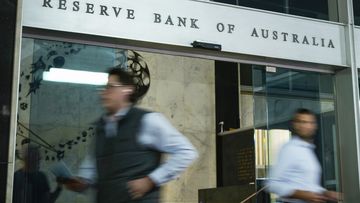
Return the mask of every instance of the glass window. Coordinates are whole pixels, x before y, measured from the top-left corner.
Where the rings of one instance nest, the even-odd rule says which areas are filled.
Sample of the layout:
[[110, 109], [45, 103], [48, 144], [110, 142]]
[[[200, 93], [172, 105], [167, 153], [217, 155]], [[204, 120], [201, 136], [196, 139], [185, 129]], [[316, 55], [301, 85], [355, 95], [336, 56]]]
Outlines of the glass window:
[[[215, 127], [215, 110], [214, 61], [195, 58], [167, 55], [72, 43], [27, 38], [23, 38], [22, 43], [21, 58], [19, 104], [17, 144], [16, 148], [17, 154], [15, 167], [14, 202], [41, 202], [39, 201], [30, 201], [30, 198], [39, 198], [51, 192], [56, 192], [56, 165], [63, 162], [76, 177], [79, 173], [79, 168], [85, 157], [90, 151], [90, 144], [95, 135], [95, 128], [94, 123], [104, 114], [99, 97], [99, 85], [107, 81], [107, 76], [103, 75], [109, 67], [118, 66], [125, 68], [133, 67], [139, 72], [144, 73], [149, 70], [151, 77], [151, 82], [147, 76], [139, 78], [146, 85], [151, 84], [146, 95], [139, 104], [141, 107], [162, 113], [178, 130], [186, 136], [199, 151], [200, 157], [195, 163], [178, 178], [163, 188], [164, 192], [162, 196], [164, 202], [197, 202], [198, 189], [216, 187]], [[58, 203], [87, 203], [94, 202], [94, 191], [90, 190], [84, 194], [71, 192], [64, 188], [61, 193], [52, 195]], [[23, 168], [29, 166], [37, 172], [31, 174], [23, 173]], [[24, 158], [29, 155], [33, 158], [31, 162]], [[35, 147], [27, 151], [29, 144]]]
[[213, 0], [219, 2], [242, 6], [271, 11], [289, 14], [307, 17], [325, 20], [338, 21], [337, 1], [329, 0], [319, 0], [315, 1], [309, 0]]
[[354, 17], [355, 25], [358, 25], [359, 27], [360, 23], [360, 0], [353, 0], [354, 13]]

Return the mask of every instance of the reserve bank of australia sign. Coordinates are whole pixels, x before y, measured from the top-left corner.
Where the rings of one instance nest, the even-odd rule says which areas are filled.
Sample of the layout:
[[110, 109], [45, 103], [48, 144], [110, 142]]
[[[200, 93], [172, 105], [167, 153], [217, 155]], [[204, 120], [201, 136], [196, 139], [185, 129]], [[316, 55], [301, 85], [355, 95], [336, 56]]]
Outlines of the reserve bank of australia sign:
[[220, 5], [215, 3], [184, 0], [139, 0], [133, 1], [127, 0], [24, 0], [24, 13], [23, 18], [24, 26], [112, 37], [180, 46], [190, 46], [193, 41], [203, 41], [222, 45], [222, 51], [268, 57], [328, 64], [344, 66], [345, 62], [344, 47], [340, 37], [345, 30], [342, 26], [329, 23], [279, 15], [275, 15], [253, 10]]

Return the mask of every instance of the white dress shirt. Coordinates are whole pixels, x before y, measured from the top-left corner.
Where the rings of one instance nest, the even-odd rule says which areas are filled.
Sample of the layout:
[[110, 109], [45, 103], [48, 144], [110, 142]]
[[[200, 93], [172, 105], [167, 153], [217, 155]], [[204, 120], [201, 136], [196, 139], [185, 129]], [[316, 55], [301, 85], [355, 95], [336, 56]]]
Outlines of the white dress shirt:
[[[310, 143], [305, 141], [297, 136], [293, 136], [291, 140], [283, 146], [279, 152], [278, 157], [277, 163], [271, 171], [270, 178], [267, 182], [268, 188], [269, 191], [276, 194], [281, 197], [285, 197], [291, 196], [296, 190], [311, 191], [309, 192], [321, 193], [326, 190], [320, 185], [321, 177], [321, 167], [319, 162], [314, 152], [315, 146]], [[305, 201], [290, 199], [285, 200], [289, 202], [303, 203]]]
[[[143, 145], [151, 149], [168, 154], [166, 161], [148, 175], [151, 180], [157, 185], [159, 186], [175, 178], [193, 162], [198, 156], [198, 154], [196, 150], [189, 140], [173, 127], [167, 119], [160, 113], [151, 112], [146, 114], [142, 117], [138, 139], [139, 144]], [[96, 171], [94, 151], [85, 158], [80, 167], [79, 176], [87, 179], [96, 182], [97, 173]], [[106, 131], [111, 131], [115, 128], [107, 125], [113, 125], [118, 123], [105, 117], [106, 124], [107, 123], [105, 127]], [[125, 109], [119, 112], [114, 116], [122, 118], [127, 113], [129, 109]], [[106, 136], [113, 136], [113, 133], [106, 133]]]

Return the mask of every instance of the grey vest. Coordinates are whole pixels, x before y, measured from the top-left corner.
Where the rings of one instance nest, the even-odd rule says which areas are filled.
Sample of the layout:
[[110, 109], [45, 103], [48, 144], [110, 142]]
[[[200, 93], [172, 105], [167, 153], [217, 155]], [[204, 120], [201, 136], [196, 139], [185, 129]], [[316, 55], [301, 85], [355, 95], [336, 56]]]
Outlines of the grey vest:
[[136, 201], [132, 200], [128, 192], [127, 183], [128, 181], [144, 177], [158, 167], [160, 163], [160, 152], [149, 149], [139, 144], [137, 138], [140, 127], [141, 120], [144, 114], [148, 113], [147, 111], [133, 107], [129, 111], [118, 123], [118, 133], [116, 137], [105, 137], [104, 122], [102, 119], [97, 127], [96, 146], [96, 157], [98, 176], [98, 182], [97, 187], [98, 191], [97, 198], [97, 203], [123, 203], [127, 202], [150, 203], [157, 203], [159, 200], [159, 188], [156, 187], [142, 198]]

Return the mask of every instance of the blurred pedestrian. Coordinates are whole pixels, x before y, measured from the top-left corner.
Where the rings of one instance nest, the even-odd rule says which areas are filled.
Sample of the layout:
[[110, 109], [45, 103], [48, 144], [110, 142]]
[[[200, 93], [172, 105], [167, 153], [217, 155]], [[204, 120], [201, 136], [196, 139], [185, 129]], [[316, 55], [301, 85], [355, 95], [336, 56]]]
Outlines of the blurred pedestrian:
[[294, 134], [290, 141], [283, 146], [279, 152], [278, 156], [277, 163], [271, 171], [270, 178], [267, 183], [269, 191], [276, 194], [280, 197], [278, 202], [289, 202], [302, 203], [306, 202], [313, 203], [319, 203], [329, 201], [337, 201], [340, 197], [339, 193], [327, 190], [321, 186], [321, 166], [314, 152], [315, 146], [313, 143], [314, 136], [317, 129], [316, 115], [308, 109], [300, 108], [295, 113], [292, 120], [292, 128]]
[[[77, 191], [83, 191], [93, 184], [97, 191], [97, 203], [126, 203], [130, 202], [153, 203], [159, 202], [159, 187], [165, 183], [175, 178], [190, 165], [197, 156], [197, 152], [191, 143], [178, 131], [174, 128], [162, 114], [135, 107], [138, 97], [133, 76], [128, 72], [120, 68], [114, 68], [109, 71], [108, 82], [101, 94], [102, 103], [107, 113], [99, 121], [96, 128], [96, 136], [93, 153], [86, 158], [81, 168], [80, 177], [68, 182], [67, 187], [72, 190]], [[169, 156], [165, 162], [161, 163], [161, 154], [168, 154]]]

